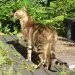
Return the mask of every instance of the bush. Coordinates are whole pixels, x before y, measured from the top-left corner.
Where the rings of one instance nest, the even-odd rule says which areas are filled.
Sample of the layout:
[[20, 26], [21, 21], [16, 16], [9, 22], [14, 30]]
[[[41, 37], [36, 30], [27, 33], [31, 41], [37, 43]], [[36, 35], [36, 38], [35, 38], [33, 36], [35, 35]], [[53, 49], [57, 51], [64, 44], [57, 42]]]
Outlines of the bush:
[[19, 31], [19, 22], [14, 23], [14, 20], [12, 15], [11, 17], [12, 12], [23, 6], [23, 4], [20, 0], [20, 2], [17, 2], [17, 0], [0, 0], [0, 31], [6, 34], [12, 34], [10, 33], [15, 34]]
[[47, 1], [49, 0], [0, 0], [0, 10], [1, 8], [0, 13], [0, 31], [5, 33], [8, 34], [15, 34], [19, 32], [20, 26], [18, 21], [14, 23], [13, 17], [9, 15], [11, 15], [11, 11], [12, 12], [18, 9], [19, 8], [23, 7], [24, 6], [26, 7], [29, 13], [34, 19], [36, 21], [41, 23], [50, 25], [57, 30], [58, 34], [64, 36], [65, 34], [65, 29], [63, 21], [64, 21], [64, 18], [73, 17], [75, 17], [75, 12], [74, 14], [75, 10], [74, 11], [75, 4], [75, 0], [63, 0], [65, 1], [61, 0], [56, 0], [50, 1], [50, 5], [48, 7], [47, 5]]

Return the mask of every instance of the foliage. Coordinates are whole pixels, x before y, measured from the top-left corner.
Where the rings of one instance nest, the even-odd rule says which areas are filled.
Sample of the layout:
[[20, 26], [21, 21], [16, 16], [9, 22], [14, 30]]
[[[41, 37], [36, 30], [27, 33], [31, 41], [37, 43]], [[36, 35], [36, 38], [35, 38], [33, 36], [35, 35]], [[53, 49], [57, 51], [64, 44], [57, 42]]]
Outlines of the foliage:
[[18, 27], [19, 22], [14, 23], [13, 18], [13, 16], [11, 16], [13, 11], [14, 11], [23, 6], [23, 2], [22, 4], [20, 0], [18, 3], [18, 0], [0, 0], [0, 31], [6, 33], [7, 34], [11, 34], [9, 33], [13, 32], [13, 34], [17, 33], [17, 32], [19, 28], [19, 25]]
[[[27, 8], [30, 14], [35, 20], [35, 21], [39, 22], [43, 24], [46, 24], [47, 26], [47, 24], [52, 26], [52, 27], [56, 29], [59, 35], [65, 36], [65, 31], [66, 33], [65, 29], [64, 24], [64, 19], [70, 17], [74, 17], [75, 16], [74, 11], [75, 4], [75, 0], [63, 0], [65, 1], [61, 0], [56, 0], [50, 1], [50, 6], [48, 7], [46, 6], [47, 0], [35, 0], [31, 1], [33, 0], [28, 0], [28, 4], [24, 4], [27, 5]], [[26, 0], [22, 0], [24, 1]]]
[[10, 16], [11, 12], [14, 11], [19, 8], [25, 6], [30, 14], [33, 18], [34, 20], [41, 23], [50, 25], [57, 30], [58, 34], [60, 35], [64, 35], [65, 31], [64, 23], [63, 22], [65, 18], [71, 17], [75, 17], [75, 0], [50, 0], [50, 4], [51, 5], [47, 6], [47, 1], [49, 0], [0, 0], [0, 10], [1, 8], [0, 13], [0, 17], [1, 21], [0, 26], [0, 31], [1, 31], [8, 34], [12, 33], [13, 34], [17, 34], [15, 33], [19, 32], [20, 26], [18, 21], [14, 23], [13, 21], [13, 17]]

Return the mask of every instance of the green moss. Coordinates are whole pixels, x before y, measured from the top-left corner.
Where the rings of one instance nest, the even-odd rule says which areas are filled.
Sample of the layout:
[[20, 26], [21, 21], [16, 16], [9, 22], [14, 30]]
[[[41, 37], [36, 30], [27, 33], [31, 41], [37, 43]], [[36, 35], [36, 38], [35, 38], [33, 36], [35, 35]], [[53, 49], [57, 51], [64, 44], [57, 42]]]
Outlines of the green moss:
[[[5, 50], [5, 46], [4, 46], [3, 42], [0, 41], [0, 48], [1, 46], [0, 53], [0, 65], [4, 64], [8, 64], [11, 65], [12, 63], [12, 59], [8, 56], [8, 52], [9, 51]], [[4, 49], [3, 50], [3, 48], [4, 48]]]
[[59, 75], [67, 75], [67, 72], [63, 70], [64, 71], [61, 71]]
[[7, 55], [7, 51], [5, 50], [0, 50], [0, 58], [2, 56], [6, 56]]
[[[25, 60], [21, 61], [20, 59], [21, 59], [22, 56], [17, 52], [13, 46], [14, 45], [8, 44], [10, 45], [3, 43], [5, 42], [0, 41], [0, 75], [4, 74], [5, 75], [12, 75], [14, 71], [13, 65], [14, 67], [14, 65], [17, 66], [15, 65], [16, 63], [19, 64], [18, 67], [17, 71], [18, 70], [17, 72], [16, 70], [16, 75], [23, 75], [21, 74], [23, 70], [27, 70], [31, 72], [34, 72], [33, 67], [30, 65], [26, 63], [25, 64]], [[12, 50], [7, 50], [10, 49]], [[11, 49], [12, 48], [14, 49]], [[20, 64], [19, 62], [20, 61]], [[8, 68], [8, 69], [7, 70], [7, 68]]]
[[23, 68], [29, 71], [34, 72], [34, 68], [30, 65], [24, 62], [22, 64], [22, 68]]
[[72, 75], [75, 75], [75, 67], [72, 71]]
[[0, 65], [4, 64], [8, 64], [11, 65], [12, 64], [12, 60], [8, 57], [6, 56], [4, 57], [0, 57]]
[[18, 75], [22, 75], [19, 71], [17, 74]]

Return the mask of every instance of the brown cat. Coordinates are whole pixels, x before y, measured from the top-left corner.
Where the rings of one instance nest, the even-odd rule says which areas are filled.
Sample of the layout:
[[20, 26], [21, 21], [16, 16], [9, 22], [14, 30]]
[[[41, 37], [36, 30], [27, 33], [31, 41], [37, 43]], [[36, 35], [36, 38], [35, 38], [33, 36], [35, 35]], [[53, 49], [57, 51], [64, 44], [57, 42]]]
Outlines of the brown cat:
[[36, 68], [40, 67], [42, 65], [46, 65], [44, 66], [48, 69], [50, 69], [50, 68], [52, 61], [52, 53], [56, 52], [55, 51], [54, 49], [56, 41], [57, 41], [57, 32], [56, 34], [55, 30], [48, 26], [45, 26], [39, 23], [35, 23], [29, 15], [25, 7], [22, 8], [18, 10], [14, 13], [14, 17], [15, 17], [20, 20], [21, 28], [21, 30], [24, 40], [27, 40], [28, 42], [28, 60], [32, 61], [31, 60], [31, 54], [34, 48], [34, 52], [35, 50], [37, 52], [40, 59], [40, 61]]

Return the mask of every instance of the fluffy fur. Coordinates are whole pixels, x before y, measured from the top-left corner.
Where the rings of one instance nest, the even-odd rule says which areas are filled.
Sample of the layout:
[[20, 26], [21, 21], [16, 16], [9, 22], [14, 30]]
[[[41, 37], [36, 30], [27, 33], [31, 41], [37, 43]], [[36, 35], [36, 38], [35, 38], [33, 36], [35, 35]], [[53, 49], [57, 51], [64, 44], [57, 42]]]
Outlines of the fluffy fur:
[[54, 53], [55, 52], [54, 47], [55, 47], [55, 43], [57, 40], [57, 34], [53, 28], [52, 30], [52, 28], [47, 26], [43, 26], [43, 25], [39, 23], [35, 23], [29, 15], [25, 7], [22, 8], [18, 10], [14, 13], [14, 17], [15, 17], [20, 20], [21, 28], [21, 30], [24, 40], [28, 41], [28, 60], [32, 61], [31, 60], [31, 56], [32, 50], [33, 50], [37, 52], [40, 59], [40, 63], [36, 66], [39, 67], [42, 65], [46, 65], [44, 66], [48, 69], [50, 69], [50, 68], [52, 61], [52, 53]]

